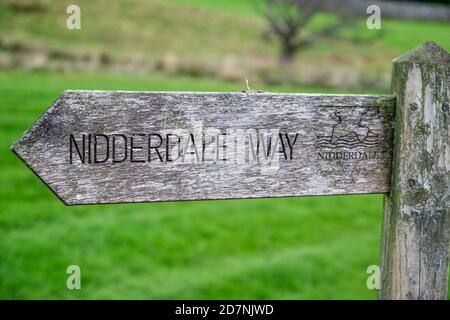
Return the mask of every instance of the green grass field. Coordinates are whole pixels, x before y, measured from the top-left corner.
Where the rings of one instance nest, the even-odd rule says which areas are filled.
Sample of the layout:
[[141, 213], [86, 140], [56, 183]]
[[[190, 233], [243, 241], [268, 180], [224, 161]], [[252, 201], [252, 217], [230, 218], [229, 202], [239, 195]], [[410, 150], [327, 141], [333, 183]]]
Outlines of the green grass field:
[[[57, 96], [64, 89], [192, 90], [203, 91], [234, 91], [242, 89], [241, 84], [223, 82], [210, 79], [193, 79], [159, 75], [134, 77], [109, 74], [97, 75], [63, 75], [43, 73], [3, 72], [0, 76], [0, 182], [0, 298], [135, 298], [139, 299], [174, 298], [284, 298], [292, 299], [311, 298], [375, 298], [376, 292], [366, 289], [366, 266], [378, 263], [381, 216], [381, 196], [346, 196], [250, 200], [215, 201], [66, 207], [7, 149], [20, 136]], [[72, 264], [80, 265], [82, 274], [82, 291], [71, 291], [66, 288], [66, 267]], [[293, 87], [263, 88], [273, 91], [296, 91]], [[304, 92], [318, 92], [318, 88], [306, 88]]]

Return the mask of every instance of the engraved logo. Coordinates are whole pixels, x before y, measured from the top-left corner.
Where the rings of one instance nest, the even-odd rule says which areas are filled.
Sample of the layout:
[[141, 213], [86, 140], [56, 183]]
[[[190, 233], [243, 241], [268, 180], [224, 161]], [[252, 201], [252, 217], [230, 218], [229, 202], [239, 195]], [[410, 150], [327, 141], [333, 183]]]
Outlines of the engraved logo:
[[378, 134], [371, 130], [369, 122], [369, 116], [367, 111], [363, 110], [356, 114], [352, 114], [341, 112], [333, 112], [330, 116], [334, 121], [334, 123], [327, 134], [317, 136], [316, 148], [345, 148], [368, 147], [375, 147], [378, 143]]

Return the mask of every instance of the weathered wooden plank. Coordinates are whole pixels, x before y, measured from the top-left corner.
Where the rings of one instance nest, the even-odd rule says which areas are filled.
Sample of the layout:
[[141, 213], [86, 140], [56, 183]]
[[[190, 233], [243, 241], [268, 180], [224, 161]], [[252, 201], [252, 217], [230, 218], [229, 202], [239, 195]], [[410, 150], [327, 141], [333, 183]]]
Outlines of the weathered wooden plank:
[[446, 299], [447, 291], [449, 234], [450, 186], [450, 130], [449, 126], [450, 116], [449, 110], [450, 92], [450, 54], [430, 41], [394, 60], [394, 68], [392, 90], [397, 96], [397, 108], [392, 190], [385, 198], [381, 258], [382, 284], [380, 295], [381, 299]]
[[389, 191], [392, 150], [392, 131], [395, 97], [379, 95], [330, 95], [246, 93], [131, 92], [90, 91], [65, 91], [54, 103], [11, 148], [66, 204], [82, 204], [207, 199], [245, 198], [340, 194], [381, 193]]

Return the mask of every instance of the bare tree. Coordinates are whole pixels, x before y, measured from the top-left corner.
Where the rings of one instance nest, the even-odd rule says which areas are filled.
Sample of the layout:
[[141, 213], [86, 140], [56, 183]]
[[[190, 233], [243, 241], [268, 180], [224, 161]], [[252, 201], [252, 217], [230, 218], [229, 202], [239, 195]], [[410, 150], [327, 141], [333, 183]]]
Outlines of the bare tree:
[[326, 39], [334, 39], [338, 37], [343, 28], [349, 27], [354, 19], [349, 12], [340, 11], [339, 15], [335, 15], [333, 19], [328, 23], [315, 28], [308, 29], [308, 27], [314, 17], [319, 13], [324, 11], [327, 0], [264, 0], [263, 5], [263, 11], [265, 16], [269, 23], [270, 28], [269, 33], [275, 35], [281, 47], [280, 54], [280, 61], [284, 63], [292, 61], [297, 52], [306, 48], [315, 42]]

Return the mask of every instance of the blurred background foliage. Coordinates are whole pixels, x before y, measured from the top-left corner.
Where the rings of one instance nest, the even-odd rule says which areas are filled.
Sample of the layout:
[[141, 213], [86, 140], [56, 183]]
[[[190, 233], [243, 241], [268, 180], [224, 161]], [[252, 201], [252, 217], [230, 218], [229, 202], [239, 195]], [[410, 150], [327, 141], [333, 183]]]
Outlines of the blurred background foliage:
[[[91, 71], [106, 70], [122, 73], [148, 73], [160, 72], [198, 77], [210, 77], [241, 82], [247, 77], [259, 84], [277, 85], [281, 84], [338, 87], [349, 87], [357, 89], [375, 88], [386, 91], [389, 86], [390, 60], [428, 39], [432, 39], [445, 48], [449, 49], [450, 27], [448, 21], [408, 21], [389, 18], [382, 19], [382, 30], [368, 30], [366, 26], [367, 14], [359, 12], [357, 16], [352, 15], [353, 23], [351, 33], [358, 41], [329, 37], [324, 42], [311, 31], [327, 23], [336, 15], [318, 12], [310, 18], [302, 33], [315, 35], [315, 41], [297, 54], [294, 61], [287, 67], [278, 65], [279, 46], [277, 40], [269, 36], [270, 27], [264, 16], [264, 0], [232, 0], [222, 1], [200, 0], [127, 0], [115, 1], [99, 0], [95, 1], [81, 0], [76, 2], [81, 8], [81, 30], [70, 30], [65, 27], [67, 17], [66, 8], [75, 1], [27, 0], [1, 0], [0, 5], [0, 67], [4, 69], [13, 68], [24, 68], [34, 70], [67, 71]], [[296, 0], [306, 3], [316, 3], [324, 0], [312, 1]], [[281, 2], [290, 0], [277, 0], [272, 2]]]
[[[277, 92], [384, 93], [389, 91], [391, 60], [426, 40], [432, 40], [450, 51], [450, 24], [448, 20], [382, 18], [382, 30], [369, 30], [366, 26], [366, 14], [356, 16], [351, 28], [338, 36], [316, 41], [296, 52], [288, 63], [280, 63], [280, 46], [262, 10], [264, 0], [61, 0], [0, 0], [0, 298], [171, 298], [298, 299], [339, 298], [374, 299], [377, 292], [366, 288], [366, 267], [378, 263], [382, 200], [380, 195], [191, 202], [64, 207], [38, 179], [9, 151], [9, 147], [64, 89], [239, 91], [244, 89], [247, 78], [254, 89]], [[66, 267], [71, 264], [80, 265], [82, 274], [82, 291], [71, 291], [66, 288]], [[311, 33], [336, 19], [333, 13], [320, 11], [309, 20], [304, 32]], [[76, 4], [81, 7], [81, 30], [66, 29], [67, 5]]]

